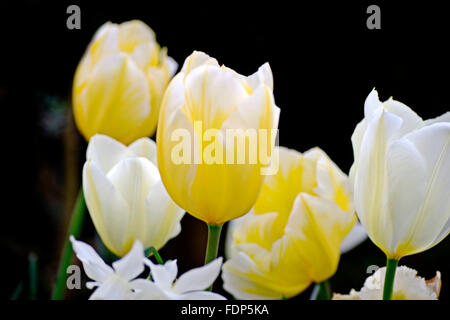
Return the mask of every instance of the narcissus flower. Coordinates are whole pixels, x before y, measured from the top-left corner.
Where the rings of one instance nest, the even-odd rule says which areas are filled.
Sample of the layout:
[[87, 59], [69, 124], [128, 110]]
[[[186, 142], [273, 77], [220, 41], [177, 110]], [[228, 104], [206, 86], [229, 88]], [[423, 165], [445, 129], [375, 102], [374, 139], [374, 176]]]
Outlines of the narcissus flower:
[[83, 189], [88, 209], [93, 222], [101, 238], [108, 249], [117, 255], [122, 256], [129, 251], [135, 240], [140, 240], [145, 247], [153, 246], [157, 249], [161, 248], [168, 240], [176, 236], [181, 230], [180, 221], [185, 212], [173, 202], [162, 184], [156, 163], [156, 147], [154, 142], [148, 138], [141, 138], [127, 147], [119, 142], [107, 136], [101, 135], [95, 135], [90, 141], [87, 151], [87, 160], [83, 169]]
[[103, 25], [96, 33], [76, 71], [73, 86], [73, 107], [76, 124], [84, 137], [88, 140], [95, 134], [99, 133], [111, 136], [124, 144], [128, 144], [141, 137], [149, 136], [155, 132], [162, 95], [171, 77], [175, 73], [177, 66], [176, 62], [168, 56], [166, 48], [161, 49], [155, 39], [155, 34], [147, 25], [140, 21], [134, 20], [117, 25], [109, 22]]
[[233, 231], [231, 247], [228, 251], [233, 257], [224, 264], [222, 274], [225, 289], [238, 299], [273, 299], [288, 298], [299, 294], [313, 282], [319, 283], [331, 277], [337, 269], [342, 241], [352, 229], [357, 220], [353, 210], [352, 197], [348, 178], [329, 158], [322, 150], [315, 148], [302, 154], [296, 151], [279, 147], [280, 169], [276, 175], [266, 177], [260, 194], [251, 212], [240, 219]]
[[[439, 271], [436, 272], [436, 276], [432, 279], [428, 280], [417, 276], [417, 271], [404, 266], [400, 266], [396, 270], [392, 300], [435, 300], [439, 297], [441, 286], [441, 275]], [[367, 278], [362, 289], [359, 291], [352, 289], [349, 295], [335, 294], [333, 296], [333, 300], [381, 300], [382, 297], [386, 268], [384, 267], [379, 269], [371, 276]]]
[[356, 211], [370, 238], [390, 259], [396, 259], [429, 249], [447, 236], [450, 230], [450, 112], [435, 119], [424, 121], [412, 110], [400, 102], [390, 99], [382, 103], [374, 89], [365, 100], [364, 118], [357, 126], [353, 134], [352, 139], [355, 160], [350, 172], [354, 187], [354, 200]]
[[97, 287], [90, 297], [91, 300], [126, 300], [133, 299], [133, 295], [134, 279], [140, 275], [144, 270], [144, 250], [142, 244], [138, 241], [135, 242], [130, 252], [121, 259], [116, 261], [112, 264], [112, 268], [104, 262], [91, 246], [81, 241], [77, 241], [72, 235], [70, 238], [74, 251], [79, 259], [82, 263], [86, 274], [94, 282], [87, 282], [87, 287], [91, 289]]
[[255, 74], [248, 77], [243, 76], [228, 68], [219, 66], [216, 60], [200, 52], [195, 52], [187, 58], [181, 71], [169, 84], [162, 103], [157, 134], [158, 159], [162, 179], [170, 195], [178, 205], [194, 216], [209, 224], [218, 225], [247, 213], [255, 202], [260, 189], [264, 174], [271, 174], [272, 148], [274, 144], [278, 124], [279, 110], [275, 105], [272, 91], [273, 83], [272, 75], [269, 65], [264, 63]]
[[218, 258], [204, 266], [193, 269], [185, 273], [176, 279], [178, 271], [176, 260], [168, 261], [163, 265], [156, 265], [147, 259], [144, 261], [150, 268], [153, 281], [141, 279], [136, 280], [133, 284], [135, 291], [134, 299], [141, 300], [226, 300], [222, 295], [205, 290], [212, 285], [218, 276], [222, 265], [222, 258]]
[[[163, 265], [156, 265], [144, 256], [144, 250], [140, 241], [136, 240], [131, 250], [123, 258], [113, 262], [112, 268], [106, 264], [91, 246], [71, 236], [70, 240], [77, 256], [81, 261], [88, 277], [94, 281], [86, 284], [89, 289], [97, 288], [90, 297], [91, 300], [225, 300], [224, 296], [208, 291], [203, 291], [210, 286], [219, 275], [222, 263], [222, 258], [217, 259], [202, 267], [193, 269], [183, 274], [176, 280], [178, 270], [176, 260], [167, 262]], [[145, 270], [144, 265], [150, 266], [152, 281], [146, 278], [138, 278]]]

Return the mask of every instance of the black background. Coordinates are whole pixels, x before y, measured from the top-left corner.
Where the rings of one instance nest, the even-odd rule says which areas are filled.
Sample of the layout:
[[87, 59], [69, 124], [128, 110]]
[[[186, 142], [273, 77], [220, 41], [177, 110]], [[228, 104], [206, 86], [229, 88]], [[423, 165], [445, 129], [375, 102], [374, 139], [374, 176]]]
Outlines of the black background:
[[[449, 110], [450, 98], [449, 91], [450, 51], [449, 43], [450, 25], [447, 9], [440, 2], [424, 1], [415, 3], [398, 1], [394, 4], [376, 1], [339, 3], [318, 1], [313, 3], [273, 1], [269, 4], [236, 2], [204, 3], [161, 1], [127, 1], [118, 2], [69, 1], [2, 1], [0, 8], [1, 46], [0, 95], [2, 127], [2, 223], [0, 260], [3, 281], [0, 298], [8, 298], [21, 278], [26, 282], [28, 253], [32, 251], [38, 255], [40, 272], [39, 298], [47, 298], [59, 255], [58, 234], [63, 228], [57, 215], [63, 196], [62, 136], [45, 134], [41, 120], [47, 109], [45, 97], [53, 97], [70, 104], [70, 91], [75, 69], [95, 31], [107, 20], [117, 23], [133, 19], [141, 19], [156, 32], [157, 40], [180, 65], [194, 49], [204, 51], [245, 76], [254, 72], [267, 60], [273, 70], [275, 102], [281, 108], [279, 144], [302, 151], [318, 145], [347, 173], [353, 161], [350, 137], [357, 123], [362, 119], [364, 99], [375, 86], [383, 100], [391, 96], [413, 108], [424, 119], [437, 116]], [[368, 265], [384, 265], [384, 256], [369, 240], [358, 248], [342, 257], [338, 271], [331, 280], [334, 290], [343, 293], [362, 287]], [[193, 218], [185, 216], [181, 235], [170, 242], [161, 252], [164, 258], [178, 258], [181, 271], [201, 265], [207, 228]], [[424, 253], [404, 258], [400, 263], [417, 269], [420, 275], [430, 278], [439, 269], [443, 274], [442, 299], [450, 297], [448, 281], [450, 240], [446, 239], [434, 248]], [[66, 7], [77, 3], [81, 9], [81, 30], [67, 30], [66, 25]], [[376, 3], [381, 7], [381, 30], [367, 30], [367, 6]], [[94, 232], [88, 216], [82, 239], [92, 241]], [[81, 169], [86, 143], [77, 136], [80, 153], [78, 164]], [[88, 292], [71, 294], [73, 298], [85, 298]], [[298, 298], [308, 298], [309, 290]]]

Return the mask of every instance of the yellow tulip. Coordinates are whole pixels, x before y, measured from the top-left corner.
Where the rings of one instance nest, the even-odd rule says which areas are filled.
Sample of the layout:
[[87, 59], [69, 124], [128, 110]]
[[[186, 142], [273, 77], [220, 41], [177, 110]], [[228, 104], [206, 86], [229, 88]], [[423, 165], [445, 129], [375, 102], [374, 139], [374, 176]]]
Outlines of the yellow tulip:
[[87, 140], [98, 133], [107, 135], [125, 144], [129, 144], [139, 138], [152, 135], [156, 128], [162, 95], [177, 67], [176, 61], [167, 56], [166, 48], [161, 49], [155, 39], [155, 34], [147, 25], [140, 21], [134, 20], [120, 24], [106, 23], [98, 30], [78, 66], [75, 74], [72, 94], [74, 115], [77, 126], [80, 131]]
[[93, 222], [102, 240], [109, 250], [119, 256], [125, 255], [131, 248], [134, 242], [138, 240], [146, 247], [152, 246], [159, 250], [166, 242], [180, 233], [181, 229], [180, 221], [185, 212], [173, 202], [162, 184], [156, 163], [156, 147], [154, 142], [148, 138], [140, 138], [127, 147], [119, 142], [105, 135], [95, 135], [90, 140], [87, 151], [87, 160], [83, 169], [83, 189], [88, 209]]
[[[194, 52], [186, 60], [180, 73], [174, 77], [167, 89], [162, 102], [157, 135], [158, 160], [162, 180], [173, 200], [192, 215], [211, 225], [218, 225], [247, 213], [254, 203], [260, 190], [265, 169], [270, 169], [269, 162], [263, 157], [258, 157], [254, 162], [250, 161], [255, 150], [260, 153], [267, 150], [268, 160], [272, 157], [272, 148], [278, 122], [279, 110], [275, 105], [272, 90], [272, 75], [269, 65], [265, 64], [254, 74], [248, 77], [243, 76], [228, 68], [219, 66], [216, 60], [201, 52]], [[245, 141], [243, 147], [238, 144], [228, 144], [235, 139]], [[255, 141], [248, 134], [263, 132]], [[229, 131], [237, 135], [231, 139], [228, 135]], [[248, 156], [245, 160], [239, 156]]]
[[377, 93], [374, 89], [365, 100], [365, 117], [357, 126], [352, 137], [355, 160], [350, 172], [354, 185], [354, 199], [356, 211], [370, 238], [386, 255], [388, 259], [398, 260], [402, 257], [423, 251], [433, 246], [446, 237], [450, 230], [450, 112], [435, 119], [424, 121], [412, 110], [400, 102], [390, 99], [381, 103]]
[[252, 210], [246, 215], [238, 220], [233, 228], [230, 252], [232, 256], [223, 266], [224, 288], [239, 299], [273, 299], [288, 298], [299, 294], [313, 282], [319, 283], [331, 277], [337, 269], [342, 241], [354, 226], [357, 220], [353, 208], [349, 179], [329, 158], [321, 149], [315, 148], [302, 154], [294, 150], [280, 147], [279, 152], [280, 169], [276, 175], [266, 177], [260, 194]]

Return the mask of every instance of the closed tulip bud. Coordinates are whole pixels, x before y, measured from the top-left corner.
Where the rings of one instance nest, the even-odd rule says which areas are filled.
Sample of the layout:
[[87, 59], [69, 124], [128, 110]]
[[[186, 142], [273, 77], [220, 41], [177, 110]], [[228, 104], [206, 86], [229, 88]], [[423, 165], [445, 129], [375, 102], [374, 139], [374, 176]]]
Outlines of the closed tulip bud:
[[177, 235], [181, 231], [180, 221], [185, 212], [173, 202], [162, 184], [156, 163], [156, 147], [154, 142], [147, 138], [141, 138], [127, 147], [119, 142], [107, 136], [101, 135], [95, 135], [90, 141], [87, 151], [87, 160], [83, 169], [83, 190], [90, 215], [98, 233], [108, 249], [118, 256], [123, 256], [129, 251], [136, 239], [146, 247], [152, 246], [159, 250], [169, 240]]
[[354, 199], [356, 211], [370, 238], [390, 259], [397, 260], [403, 257], [429, 249], [447, 236], [450, 228], [450, 112], [435, 119], [424, 121], [412, 110], [400, 102], [390, 99], [382, 103], [374, 89], [365, 100], [364, 118], [357, 126], [353, 134], [352, 139], [355, 160], [350, 173], [354, 187]]
[[331, 277], [337, 269], [342, 241], [355, 225], [357, 219], [353, 209], [352, 196], [348, 177], [334, 164], [322, 150], [315, 148], [301, 154], [296, 151], [284, 148], [279, 148], [280, 169], [276, 175], [266, 177], [260, 194], [251, 212], [238, 220], [231, 235], [231, 249], [227, 250], [232, 256], [223, 266], [224, 289], [240, 299], [275, 299], [288, 298], [299, 294], [313, 282], [319, 283]]
[[79, 130], [87, 140], [98, 133], [107, 135], [125, 144], [129, 144], [139, 138], [152, 135], [155, 130], [162, 96], [171, 77], [176, 70], [177, 66], [176, 62], [168, 56], [166, 48], [161, 49], [155, 39], [155, 34], [147, 25], [140, 21], [134, 20], [120, 24], [106, 23], [98, 30], [77, 68], [73, 85], [73, 107], [75, 120]]
[[264, 175], [274, 172], [272, 148], [274, 144], [278, 122], [279, 110], [275, 105], [272, 90], [272, 75], [269, 65], [265, 64], [254, 74], [248, 77], [243, 76], [228, 68], [219, 66], [216, 60], [200, 52], [195, 52], [187, 58], [181, 71], [169, 84], [162, 103], [157, 135], [158, 160], [162, 179], [170, 195], [178, 205], [194, 216], [211, 225], [220, 225], [227, 221], [243, 215], [248, 212], [256, 200]]

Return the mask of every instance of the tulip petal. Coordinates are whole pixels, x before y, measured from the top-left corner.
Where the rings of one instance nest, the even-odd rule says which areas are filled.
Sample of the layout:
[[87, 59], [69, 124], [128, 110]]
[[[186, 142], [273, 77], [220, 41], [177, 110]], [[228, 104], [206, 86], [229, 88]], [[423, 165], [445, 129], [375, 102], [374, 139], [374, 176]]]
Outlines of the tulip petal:
[[448, 226], [450, 218], [450, 179], [449, 175], [450, 169], [450, 123], [441, 122], [429, 125], [405, 135], [403, 139], [394, 144], [388, 154], [388, 172], [393, 192], [390, 193], [390, 209], [394, 212], [404, 213], [398, 217], [401, 221], [395, 223], [403, 232], [398, 233], [396, 245], [398, 245], [397, 254], [401, 256], [418, 252], [425, 250], [436, 244], [442, 234], [446, 234], [449, 230], [442, 230]]
[[222, 264], [222, 257], [216, 259], [204, 266], [192, 269], [180, 276], [175, 283], [173, 288], [174, 292], [180, 293], [186, 293], [192, 291], [204, 290], [213, 284], [220, 272]]
[[272, 92], [273, 90], [273, 78], [272, 71], [270, 67], [269, 63], [264, 63], [258, 70], [258, 71], [248, 77], [247, 78], [248, 83], [252, 89], [253, 90], [257, 89], [261, 84], [263, 84], [267, 86]]
[[128, 156], [130, 156], [130, 152], [127, 150], [126, 146], [114, 139], [108, 136], [100, 134], [95, 134], [91, 139], [87, 149], [86, 155], [86, 159], [94, 161], [105, 174], [117, 163], [122, 159]]
[[181, 72], [188, 74], [193, 70], [198, 67], [204, 65], [208, 65], [219, 66], [219, 65], [216, 59], [211, 57], [203, 52], [199, 51], [194, 51], [185, 61], [182, 68]]
[[152, 140], [148, 138], [140, 138], [128, 146], [128, 151], [129, 150], [133, 153], [135, 157], [142, 157], [146, 158], [152, 162], [155, 166], [157, 164], [156, 147], [156, 143]]
[[83, 190], [89, 212], [97, 231], [100, 235], [103, 241], [108, 248], [117, 255], [121, 255], [127, 253], [122, 251], [122, 243], [128, 223], [129, 215], [129, 209], [127, 203], [119, 192], [104, 174], [95, 162], [88, 160], [85, 164], [83, 170]]
[[181, 230], [180, 221], [184, 214], [184, 210], [177, 206], [170, 197], [165, 188], [162, 181], [158, 181], [153, 187], [145, 200], [148, 225], [146, 227], [147, 236], [146, 236], [145, 241], [146, 245], [153, 246], [157, 249], [159, 249], [165, 245], [168, 240], [174, 238]]
[[342, 255], [343, 254], [347, 252], [348, 252], [363, 242], [367, 239], [367, 234], [364, 227], [359, 223], [357, 223], [344, 239], [341, 244], [340, 250]]

